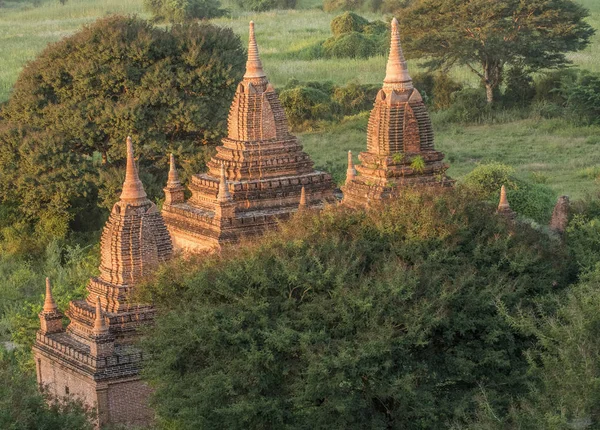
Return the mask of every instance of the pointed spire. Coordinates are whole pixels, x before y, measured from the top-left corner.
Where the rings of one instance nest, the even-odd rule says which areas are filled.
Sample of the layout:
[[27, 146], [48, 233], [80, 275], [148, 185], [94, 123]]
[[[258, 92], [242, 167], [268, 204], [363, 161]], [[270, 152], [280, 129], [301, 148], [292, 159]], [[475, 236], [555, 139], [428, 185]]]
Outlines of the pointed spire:
[[499, 205], [498, 206], [498, 212], [503, 212], [511, 209], [507, 199], [505, 187], [506, 186], [502, 185], [501, 189]]
[[93, 330], [93, 334], [98, 335], [105, 334], [109, 331], [103, 314], [103, 309], [102, 311], [100, 296], [97, 296], [96, 309], [94, 325]]
[[231, 196], [228, 189], [227, 180], [224, 163], [221, 163], [221, 174], [217, 199], [218, 202], [227, 202], [232, 200]]
[[407, 63], [404, 56], [400, 42], [400, 37], [397, 18], [393, 18], [391, 25], [391, 36], [390, 53], [386, 69], [386, 76], [383, 83], [392, 86], [399, 86], [399, 89], [412, 89], [413, 87], [411, 78], [408, 72]]
[[181, 185], [176, 167], [174, 154], [172, 152], [170, 155], [170, 167], [168, 175], [167, 187], [177, 187]]
[[53, 298], [51, 290], [51, 285], [50, 280], [47, 276], [46, 281], [46, 287], [45, 300], [43, 308], [43, 312], [46, 313], [55, 313], [57, 310], [57, 306]]
[[248, 56], [246, 66], [246, 70], [244, 78], [262, 78], [266, 77], [263, 68], [259, 55], [258, 50], [257, 44], [255, 39], [254, 28], [254, 22], [250, 20], [249, 27], [249, 35]]
[[348, 150], [348, 163], [346, 180], [346, 184], [348, 184], [354, 179], [357, 174], [357, 172], [355, 168], [354, 167], [352, 156], [352, 152]]
[[302, 185], [300, 197], [299, 206], [298, 210], [303, 210], [307, 208], [307, 201], [305, 187], [303, 186]]
[[137, 169], [135, 165], [132, 140], [128, 135], [127, 140], [127, 160], [126, 175], [121, 195], [121, 201], [137, 204], [145, 201], [147, 197], [142, 184], [139, 178]]

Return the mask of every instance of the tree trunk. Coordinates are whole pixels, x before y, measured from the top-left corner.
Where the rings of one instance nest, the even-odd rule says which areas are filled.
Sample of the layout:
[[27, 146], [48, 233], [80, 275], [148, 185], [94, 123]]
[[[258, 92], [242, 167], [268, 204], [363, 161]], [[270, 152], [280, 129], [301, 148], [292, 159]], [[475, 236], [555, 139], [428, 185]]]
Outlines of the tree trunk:
[[494, 89], [492, 85], [488, 82], [485, 83], [487, 102], [489, 104], [493, 104], [494, 100]]

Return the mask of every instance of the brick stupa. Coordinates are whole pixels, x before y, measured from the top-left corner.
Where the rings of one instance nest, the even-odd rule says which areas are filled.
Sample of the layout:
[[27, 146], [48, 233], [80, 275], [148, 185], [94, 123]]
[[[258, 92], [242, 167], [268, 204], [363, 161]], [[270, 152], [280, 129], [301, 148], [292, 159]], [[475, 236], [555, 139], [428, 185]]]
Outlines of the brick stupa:
[[37, 367], [38, 382], [59, 398], [67, 394], [83, 400], [87, 405], [97, 409], [99, 426], [107, 424], [126, 424], [143, 425], [151, 421], [151, 412], [146, 403], [149, 389], [139, 378], [143, 354], [132, 344], [140, 325], [151, 322], [155, 311], [151, 306], [129, 303], [128, 298], [132, 288], [172, 254], [172, 245], [166, 226], [156, 206], [147, 198], [134, 162], [131, 139], [127, 138], [127, 171], [120, 200], [114, 205], [101, 237], [101, 254], [100, 275], [89, 280], [87, 300], [71, 301], [67, 313], [71, 323], [63, 329], [62, 317], [53, 300], [49, 280], [46, 289], [46, 301], [40, 316], [41, 328], [38, 332], [33, 349]]
[[439, 185], [450, 185], [454, 183], [444, 175], [448, 167], [443, 161], [444, 154], [434, 149], [434, 135], [429, 115], [420, 93], [413, 85], [401, 47], [397, 20], [393, 18], [391, 26], [391, 47], [383, 86], [377, 96], [369, 118], [367, 134], [367, 150], [359, 155], [360, 165], [352, 166], [352, 160], [350, 156], [346, 183], [342, 189], [344, 193], [343, 202], [351, 206], [364, 206], [397, 194], [404, 186]]
[[329, 174], [314, 170], [310, 157], [304, 152], [296, 137], [290, 134], [285, 114], [277, 94], [265, 75], [259, 55], [254, 33], [254, 26], [251, 21], [246, 73], [237, 88], [228, 118], [228, 135], [217, 148], [217, 154], [208, 162], [208, 173], [194, 175], [189, 182], [190, 198], [184, 201], [181, 185], [176, 177], [176, 173], [170, 174], [169, 181], [165, 189], [166, 199], [162, 213], [176, 248], [193, 251], [219, 247], [226, 243], [237, 242], [240, 238], [256, 235], [276, 225], [279, 219], [286, 218], [298, 210], [304, 186], [304, 196], [306, 208], [319, 208], [326, 202], [334, 202], [332, 178]]

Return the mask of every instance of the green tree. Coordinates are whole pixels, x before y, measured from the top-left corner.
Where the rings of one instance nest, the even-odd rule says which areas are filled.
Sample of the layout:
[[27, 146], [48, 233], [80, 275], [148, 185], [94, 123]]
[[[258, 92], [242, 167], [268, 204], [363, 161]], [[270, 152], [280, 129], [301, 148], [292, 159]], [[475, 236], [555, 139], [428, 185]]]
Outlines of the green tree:
[[505, 66], [514, 65], [526, 67], [531, 71], [568, 64], [565, 53], [582, 49], [588, 45], [594, 30], [584, 19], [590, 14], [585, 8], [571, 0], [506, 0], [500, 1], [478, 0], [417, 0], [415, 4], [400, 14], [403, 34], [409, 53], [418, 57], [427, 57], [427, 65], [432, 68], [447, 67], [463, 64], [479, 77], [486, 89], [488, 103], [493, 103], [497, 89], [501, 83]]
[[144, 0], [144, 5], [147, 10], [153, 14], [155, 20], [160, 21], [164, 21], [172, 23], [181, 23], [192, 20], [201, 19], [208, 19], [225, 15], [227, 11], [220, 8], [221, 4], [219, 0]]
[[[187, 169], [196, 170], [202, 167], [207, 152], [201, 149], [208, 143], [215, 142], [224, 134], [229, 104], [242, 73], [245, 55], [239, 38], [229, 29], [203, 23], [175, 25], [164, 31], [137, 17], [112, 16], [98, 21], [76, 34], [47, 47], [37, 59], [27, 65], [17, 80], [11, 97], [2, 112], [4, 126], [0, 130], [0, 141], [9, 143], [0, 148], [1, 201], [29, 216], [41, 218], [47, 209], [72, 219], [78, 214], [89, 218], [89, 210], [94, 211], [94, 195], [107, 188], [101, 181], [109, 177], [100, 173], [122, 167], [125, 157], [124, 140], [130, 134], [136, 143], [141, 171], [156, 178], [154, 182], [164, 182], [168, 152], [186, 156]], [[160, 185], [149, 189], [151, 198], [160, 195]], [[114, 202], [115, 194], [104, 200]]]
[[143, 298], [157, 303], [160, 316], [144, 345], [153, 358], [145, 375], [156, 389], [153, 402], [165, 425], [181, 429], [246, 428], [331, 429], [447, 428], [470, 417], [483, 388], [494, 409], [505, 410], [511, 398], [527, 392], [528, 364], [524, 354], [533, 340], [509, 324], [498, 311], [497, 302], [509, 309], [533, 309], [546, 295], [567, 285], [565, 274], [566, 255], [546, 237], [527, 226], [507, 224], [494, 214], [495, 206], [480, 202], [459, 190], [429, 191], [421, 193], [406, 191], [403, 198], [365, 212], [332, 207], [317, 215], [300, 215], [261, 242], [197, 260], [176, 261], [160, 273], [158, 281], [145, 287]]

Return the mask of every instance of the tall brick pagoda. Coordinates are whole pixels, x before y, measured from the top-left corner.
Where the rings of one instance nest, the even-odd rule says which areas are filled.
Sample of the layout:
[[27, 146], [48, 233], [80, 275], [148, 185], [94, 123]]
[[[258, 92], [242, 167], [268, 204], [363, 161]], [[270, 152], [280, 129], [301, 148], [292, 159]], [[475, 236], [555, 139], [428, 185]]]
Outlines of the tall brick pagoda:
[[401, 47], [397, 20], [393, 18], [391, 26], [391, 47], [382, 89], [378, 93], [368, 122], [367, 139], [367, 150], [359, 155], [360, 165], [353, 166], [350, 157], [346, 182], [342, 190], [344, 194], [343, 202], [351, 206], [363, 206], [398, 194], [402, 187], [422, 185], [451, 185], [452, 181], [444, 175], [448, 167], [443, 161], [444, 154], [434, 149], [434, 134], [429, 116], [420, 93], [413, 85]]
[[237, 88], [228, 118], [228, 135], [217, 149], [216, 155], [209, 161], [207, 173], [194, 175], [189, 183], [190, 199], [184, 201], [179, 182], [170, 180], [165, 189], [166, 199], [162, 212], [175, 246], [187, 250], [198, 250], [218, 247], [224, 243], [235, 242], [241, 238], [256, 235], [275, 225], [277, 220], [288, 217], [298, 209], [303, 186], [307, 208], [321, 207], [323, 203], [333, 201], [333, 184], [330, 175], [313, 169], [313, 162], [303, 150], [296, 137], [290, 134], [285, 114], [277, 94], [265, 75], [259, 55], [254, 33], [254, 26], [251, 21], [246, 73]]
[[45, 305], [40, 315], [41, 328], [37, 334], [33, 350], [37, 366], [38, 382], [48, 388], [51, 394], [59, 397], [71, 395], [81, 399], [89, 406], [97, 408], [99, 425], [112, 424], [128, 424], [143, 425], [152, 419], [151, 411], [146, 404], [149, 389], [139, 378], [143, 354], [132, 344], [141, 325], [151, 322], [154, 317], [154, 309], [149, 305], [133, 304], [128, 301], [129, 294], [136, 284], [172, 255], [172, 244], [165, 224], [156, 206], [147, 197], [135, 166], [131, 139], [127, 138], [127, 171], [120, 200], [114, 205], [101, 237], [101, 253], [100, 276], [89, 279], [87, 300], [71, 301], [67, 313], [71, 323], [63, 329], [62, 317], [52, 297], [50, 281], [47, 280]]

